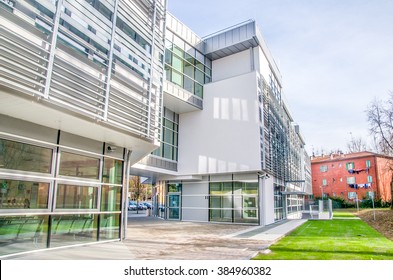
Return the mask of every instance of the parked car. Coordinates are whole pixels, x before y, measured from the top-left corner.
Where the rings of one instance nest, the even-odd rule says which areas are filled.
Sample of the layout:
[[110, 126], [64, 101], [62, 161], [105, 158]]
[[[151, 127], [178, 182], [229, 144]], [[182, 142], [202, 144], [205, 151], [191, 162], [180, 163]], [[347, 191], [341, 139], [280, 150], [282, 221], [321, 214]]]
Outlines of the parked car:
[[139, 203], [138, 206], [138, 210], [147, 210], [147, 208], [143, 203]]
[[129, 204], [128, 209], [129, 211], [133, 211], [138, 209], [137, 204], [134, 202], [130, 201]]
[[152, 209], [152, 204], [149, 202], [142, 202], [146, 207], [148, 209]]

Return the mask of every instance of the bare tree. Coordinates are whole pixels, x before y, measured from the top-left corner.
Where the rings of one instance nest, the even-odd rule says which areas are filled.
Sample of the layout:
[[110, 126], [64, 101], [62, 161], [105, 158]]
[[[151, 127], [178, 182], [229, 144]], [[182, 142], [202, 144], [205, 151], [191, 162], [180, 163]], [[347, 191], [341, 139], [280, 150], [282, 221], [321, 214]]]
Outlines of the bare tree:
[[351, 137], [351, 140], [347, 143], [347, 147], [348, 153], [352, 153], [366, 151], [367, 149], [367, 145], [365, 141], [361, 137], [357, 137], [355, 138]]
[[[387, 101], [383, 101], [375, 99], [371, 104], [367, 110], [368, 121], [370, 130], [370, 132], [373, 136], [379, 153], [381, 153], [389, 156], [393, 156], [393, 92], [390, 92], [390, 97]], [[391, 186], [391, 209], [393, 209], [393, 161], [388, 168], [392, 171]]]
[[370, 131], [373, 136], [376, 143], [380, 152], [384, 154], [393, 156], [393, 92], [391, 92], [390, 97], [387, 101], [375, 100], [373, 102], [370, 106], [367, 111], [368, 121], [370, 127]]

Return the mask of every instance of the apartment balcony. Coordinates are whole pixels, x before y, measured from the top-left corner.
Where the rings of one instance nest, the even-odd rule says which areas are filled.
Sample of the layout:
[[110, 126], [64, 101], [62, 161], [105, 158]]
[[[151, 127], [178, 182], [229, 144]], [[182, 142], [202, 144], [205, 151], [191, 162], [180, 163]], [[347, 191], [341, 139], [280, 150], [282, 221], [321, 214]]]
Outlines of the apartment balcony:
[[179, 114], [195, 111], [203, 109], [203, 99], [172, 83], [165, 80], [163, 89], [164, 95], [164, 106], [173, 111]]

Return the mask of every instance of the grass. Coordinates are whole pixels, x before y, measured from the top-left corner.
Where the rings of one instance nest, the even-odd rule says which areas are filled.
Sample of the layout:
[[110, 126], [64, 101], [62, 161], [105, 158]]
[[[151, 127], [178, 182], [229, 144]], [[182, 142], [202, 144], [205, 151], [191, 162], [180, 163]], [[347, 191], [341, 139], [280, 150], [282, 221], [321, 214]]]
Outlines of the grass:
[[[362, 221], [355, 219], [335, 219], [331, 220], [312, 220], [308, 221], [294, 231], [289, 235], [280, 240], [275, 244], [269, 247], [272, 253], [264, 254], [260, 254], [253, 259], [260, 260], [393, 260], [393, 242], [388, 239]], [[340, 215], [349, 215], [351, 213], [340, 213]]]
[[335, 211], [333, 211], [333, 218], [354, 218], [356, 217], [353, 213], [349, 212]]

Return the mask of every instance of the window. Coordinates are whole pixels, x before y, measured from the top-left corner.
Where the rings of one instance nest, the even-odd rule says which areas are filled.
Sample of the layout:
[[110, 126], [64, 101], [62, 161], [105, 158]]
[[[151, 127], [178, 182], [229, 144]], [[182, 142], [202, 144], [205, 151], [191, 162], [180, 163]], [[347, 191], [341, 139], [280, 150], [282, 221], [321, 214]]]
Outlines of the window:
[[97, 10], [105, 17], [109, 20], [111, 20], [113, 13], [103, 4], [98, 0], [86, 0], [86, 2], [87, 2], [91, 5]]
[[368, 176], [367, 177], [368, 183], [372, 183], [372, 176], [370, 175]]
[[51, 173], [52, 155], [52, 149], [37, 146], [13, 141], [2, 139], [0, 139], [0, 168], [18, 170], [24, 171], [46, 173]]
[[327, 179], [323, 179], [322, 181], [322, 185], [325, 186], [327, 186]]
[[276, 221], [284, 219], [285, 215], [284, 206], [284, 201], [282, 193], [283, 190], [284, 192], [284, 187], [282, 186], [275, 185], [274, 188], [274, 216], [275, 216], [274, 220]]
[[105, 158], [104, 161], [104, 166], [103, 171], [102, 180], [104, 183], [117, 184], [122, 184], [122, 182], [123, 162], [120, 160]]
[[348, 199], [356, 199], [357, 197], [357, 193], [355, 192], [348, 192]]
[[[203, 99], [203, 84], [211, 81], [211, 69], [207, 68], [207, 67], [211, 67], [211, 62], [200, 53], [188, 45], [180, 38], [171, 34], [171, 37], [166, 37], [173, 40], [174, 44], [171, 42], [167, 42], [165, 54], [166, 59], [165, 63], [166, 77], [167, 80], [180, 86], [186, 90]], [[198, 59], [192, 56], [197, 52]], [[187, 50], [185, 53], [184, 49], [185, 44]], [[206, 66], [203, 61], [208, 65]]]
[[350, 162], [346, 163], [346, 169], [349, 170], [354, 169], [355, 165], [354, 167], [354, 162]]
[[215, 182], [210, 184], [210, 221], [227, 222], [250, 223], [257, 222], [258, 213], [257, 215], [257, 183], [227, 182]]
[[320, 172], [327, 172], [328, 170], [328, 166], [326, 165], [321, 165], [320, 168]]
[[104, 185], [101, 189], [101, 211], [121, 211], [121, 191], [122, 191], [121, 187]]
[[374, 192], [372, 191], [368, 191], [366, 194], [366, 198], [369, 199], [373, 199], [374, 197]]
[[371, 161], [370, 160], [366, 160], [366, 168], [370, 168], [371, 166]]
[[356, 182], [356, 178], [354, 177], [347, 177], [347, 183], [350, 184], [355, 184]]
[[75, 154], [62, 151], [60, 158], [60, 162], [59, 175], [77, 177], [92, 179], [99, 179], [99, 173], [100, 159], [87, 156]]
[[175, 183], [171, 183], [169, 184], [168, 185], [168, 192], [181, 192], [182, 190], [182, 184]]
[[171, 160], [177, 161], [178, 149], [177, 150], [178, 144], [178, 127], [179, 115], [173, 112], [166, 108], [164, 108], [164, 112], [163, 123], [162, 131], [163, 131], [161, 139], [162, 140], [160, 148], [156, 149], [152, 154]]
[[9, 180], [3, 179], [0, 182], [0, 209], [48, 209], [49, 183], [46, 183], [29, 181]]
[[57, 209], [97, 209], [97, 199], [98, 187], [70, 185], [60, 184], [57, 186], [56, 206]]
[[151, 53], [151, 45], [143, 38], [137, 33], [135, 32], [136, 31], [121, 19], [118, 17], [116, 20], [116, 26], [121, 30], [129, 37], [133, 40], [149, 53]]

